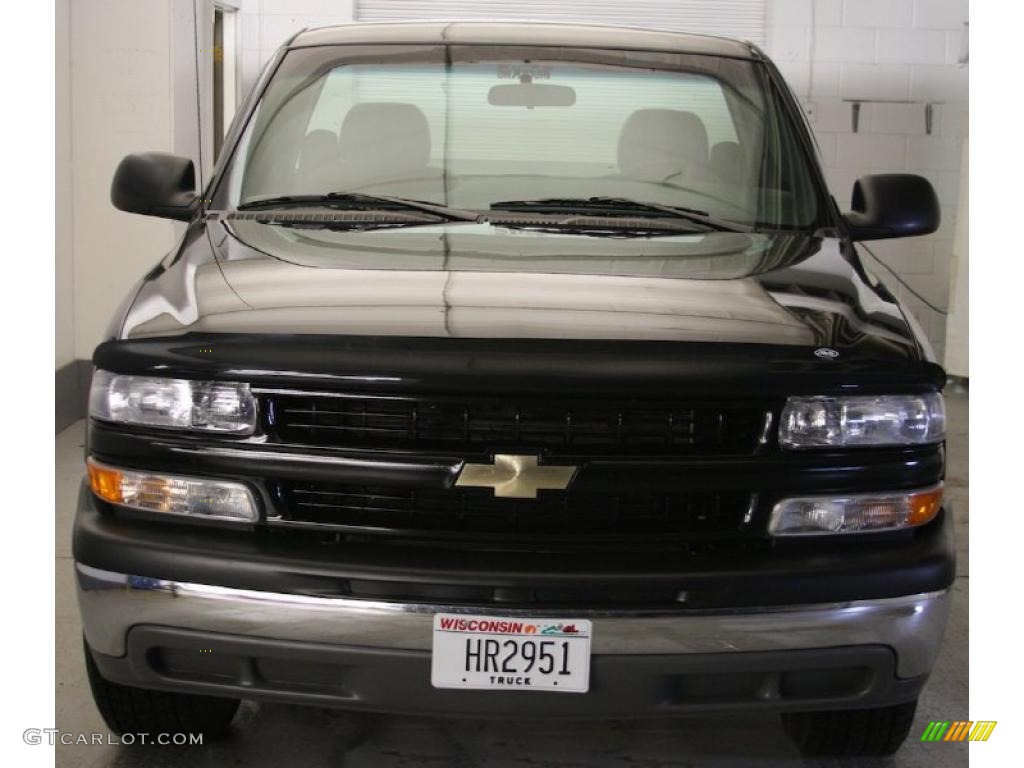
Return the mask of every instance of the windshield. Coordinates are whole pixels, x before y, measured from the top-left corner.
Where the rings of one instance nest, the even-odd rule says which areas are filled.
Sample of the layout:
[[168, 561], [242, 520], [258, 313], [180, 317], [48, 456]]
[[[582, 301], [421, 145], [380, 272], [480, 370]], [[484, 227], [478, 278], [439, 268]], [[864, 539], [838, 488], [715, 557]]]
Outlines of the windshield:
[[725, 221], [769, 229], [799, 229], [819, 227], [824, 209], [806, 159], [759, 62], [705, 55], [513, 46], [333, 46], [289, 51], [245, 129], [218, 195], [223, 207], [239, 207], [270, 198], [348, 193], [398, 197], [472, 211], [529, 210], [532, 201], [545, 202], [545, 210], [585, 210], [589, 198], [615, 198], [687, 209]]

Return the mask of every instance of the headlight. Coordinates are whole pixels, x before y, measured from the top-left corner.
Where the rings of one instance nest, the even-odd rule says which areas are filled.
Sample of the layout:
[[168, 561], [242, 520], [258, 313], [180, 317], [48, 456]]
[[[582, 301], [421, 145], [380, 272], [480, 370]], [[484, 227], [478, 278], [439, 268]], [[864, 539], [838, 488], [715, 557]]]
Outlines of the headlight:
[[254, 433], [256, 422], [256, 404], [248, 384], [240, 383], [201, 381], [115, 374], [98, 369], [93, 375], [90, 393], [89, 412], [93, 418], [107, 421], [148, 426], [248, 435]]
[[828, 447], [900, 445], [915, 445], [941, 442], [945, 436], [945, 409], [941, 394], [930, 393], [919, 395], [865, 396], [835, 397], [790, 397], [782, 412], [779, 430], [780, 446], [793, 449]]
[[90, 458], [87, 463], [91, 489], [97, 496], [111, 503], [147, 511], [212, 519], [226, 519], [254, 523], [258, 518], [257, 508], [251, 492], [243, 485], [236, 482], [171, 475], [154, 472], [120, 469], [104, 465]]
[[842, 496], [816, 496], [784, 499], [774, 506], [770, 520], [769, 533], [779, 536], [874, 532], [920, 526], [932, 520], [941, 508], [943, 493], [941, 484], [932, 488], [911, 492], [863, 494]]

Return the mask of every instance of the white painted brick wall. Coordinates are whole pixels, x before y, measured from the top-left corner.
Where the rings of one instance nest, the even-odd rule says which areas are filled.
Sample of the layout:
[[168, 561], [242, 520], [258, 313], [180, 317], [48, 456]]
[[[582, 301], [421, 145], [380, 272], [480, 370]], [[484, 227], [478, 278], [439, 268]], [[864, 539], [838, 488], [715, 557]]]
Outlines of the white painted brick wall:
[[861, 98], [870, 93], [873, 98], [906, 99], [910, 91], [911, 66], [904, 64], [847, 63], [839, 68], [840, 86], [839, 94], [845, 98]]
[[957, 30], [967, 18], [968, 12], [968, 0], [914, 0], [914, 8], [913, 27], [921, 29]]
[[814, 65], [811, 75], [811, 91], [806, 91], [797, 89], [797, 93], [806, 93], [811, 92], [822, 97], [834, 97], [840, 94], [842, 67], [837, 63], [818, 61]]
[[843, 3], [842, 16], [842, 24], [846, 27], [886, 28], [884, 27], [907, 28], [912, 25], [913, 17], [913, 0], [854, 0], [856, 1]]
[[958, 101], [966, 101], [968, 97], [968, 68], [945, 65], [939, 66], [917, 66], [912, 68], [910, 82], [910, 97], [914, 99], [952, 99]]
[[877, 33], [876, 46], [876, 61], [883, 63], [903, 63], [929, 65], [943, 65], [946, 60], [946, 35], [943, 31], [899, 29], [878, 29]]
[[842, 133], [837, 136], [837, 150], [835, 164], [837, 168], [858, 170], [866, 167], [877, 168], [897, 169], [901, 167], [907, 154], [907, 140], [905, 136], [896, 134], [874, 134], [861, 131], [857, 133]]
[[253, 85], [265, 63], [279, 46], [294, 33], [308, 27], [328, 26], [350, 22], [354, 19], [354, 0], [239, 0], [239, 16], [241, 47], [241, 62], [240, 73], [242, 94], [246, 94]]
[[[959, 182], [960, 146], [968, 131], [968, 67], [957, 64], [965, 45], [968, 0], [769, 0], [767, 50], [804, 103], [813, 106], [812, 123], [820, 146], [830, 188], [841, 207], [847, 207], [855, 178], [871, 172], [904, 171], [922, 174], [933, 183], [942, 205], [942, 223], [938, 232], [928, 237], [874, 243], [869, 246], [915, 290], [937, 306], [947, 307]], [[941, 361], [945, 343], [945, 317], [928, 308], [874, 264], [873, 268], [906, 302], [924, 326]], [[932, 135], [926, 135], [924, 104], [863, 103], [858, 133], [853, 134], [851, 107], [846, 98], [943, 102], [934, 106]], [[799, 54], [804, 49], [802, 31], [806, 36], [806, 59]]]
[[[877, 36], [876, 30], [847, 27], [837, 27], [815, 26], [815, 59], [834, 62], [859, 64], [867, 62], [874, 62]], [[774, 55], [774, 30], [770, 30], [768, 40], [769, 54]]]
[[[810, 4], [813, 4], [816, 24], [820, 26], [831, 27], [841, 26], [844, 4], [844, 0], [809, 0]], [[773, 0], [768, 0], [769, 6], [773, 4]]]

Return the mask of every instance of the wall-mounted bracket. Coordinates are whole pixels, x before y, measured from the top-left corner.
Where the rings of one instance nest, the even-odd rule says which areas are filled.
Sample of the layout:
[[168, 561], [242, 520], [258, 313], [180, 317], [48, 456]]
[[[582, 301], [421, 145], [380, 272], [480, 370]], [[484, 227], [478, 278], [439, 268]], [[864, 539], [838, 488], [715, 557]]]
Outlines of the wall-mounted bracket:
[[851, 120], [853, 133], [858, 133], [862, 104], [920, 105], [924, 107], [925, 129], [926, 135], [931, 135], [933, 130], [934, 107], [945, 103], [941, 101], [929, 100], [924, 101], [914, 100], [866, 98], [847, 98], [842, 101], [851, 104]]

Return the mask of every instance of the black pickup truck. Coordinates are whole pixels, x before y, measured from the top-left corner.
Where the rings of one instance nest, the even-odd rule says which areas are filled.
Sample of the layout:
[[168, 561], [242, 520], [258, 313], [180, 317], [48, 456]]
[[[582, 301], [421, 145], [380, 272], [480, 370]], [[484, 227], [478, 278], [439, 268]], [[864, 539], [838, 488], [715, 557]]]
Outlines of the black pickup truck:
[[455, 22], [354, 25], [301, 32], [273, 57], [231, 127], [211, 180], [199, 191], [190, 160], [160, 153], [130, 155], [115, 172], [111, 201], [123, 211], [187, 221], [180, 243], [135, 286], [94, 355], [87, 457], [73, 540], [88, 669], [96, 704], [116, 732], [225, 731], [242, 697], [377, 711], [501, 717], [632, 717], [743, 710], [777, 710], [790, 737], [807, 754], [887, 754], [901, 745], [942, 639], [954, 566], [950, 514], [944, 503], [944, 374], [911, 314], [868, 269], [855, 242], [933, 232], [940, 217], [934, 191], [922, 177], [894, 174], [861, 177], [845, 214], [827, 192], [814, 139], [795, 98], [770, 61], [751, 44], [703, 36], [572, 25]]

